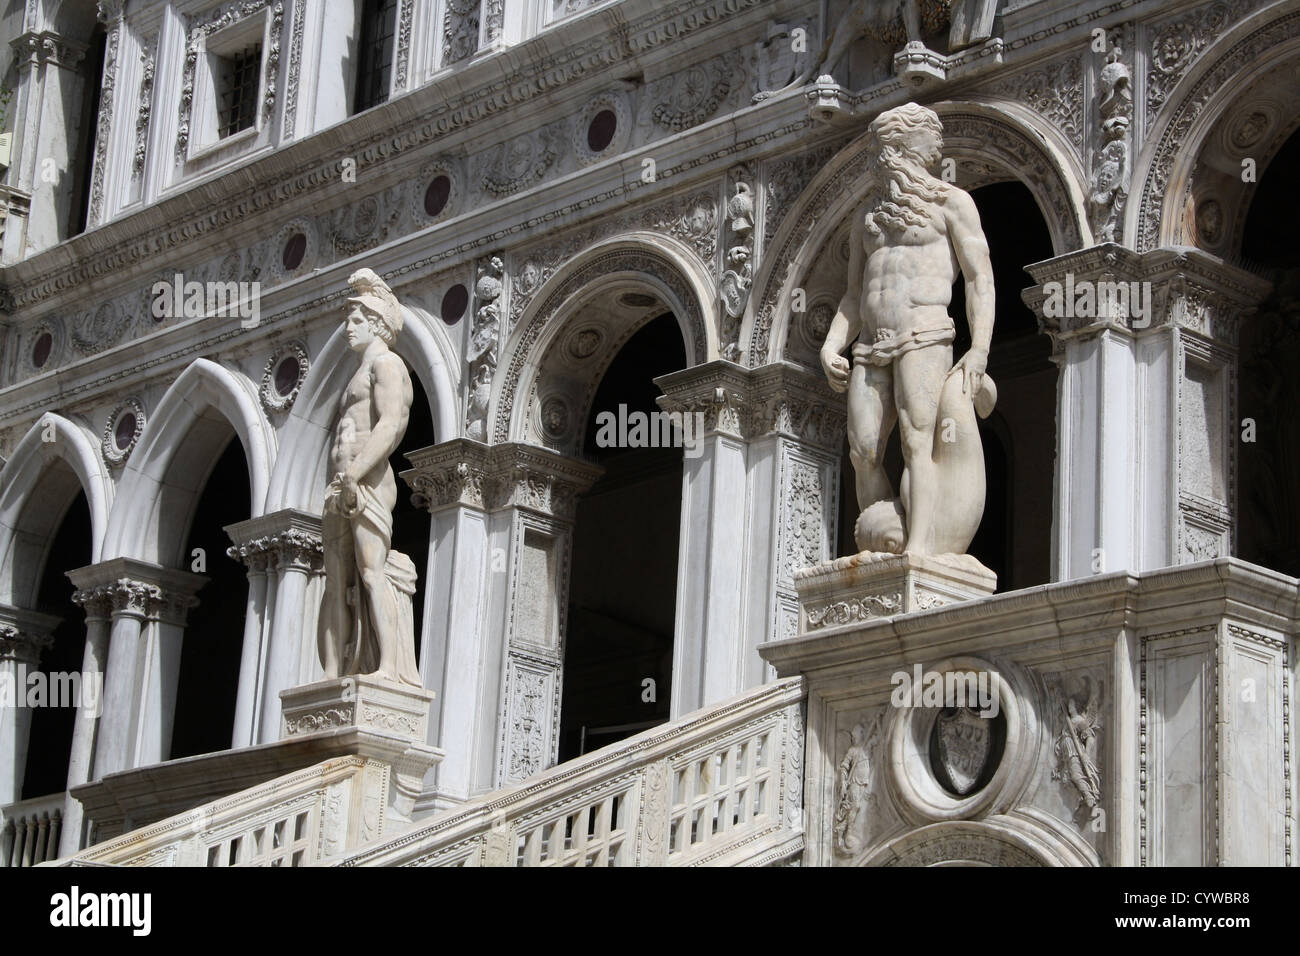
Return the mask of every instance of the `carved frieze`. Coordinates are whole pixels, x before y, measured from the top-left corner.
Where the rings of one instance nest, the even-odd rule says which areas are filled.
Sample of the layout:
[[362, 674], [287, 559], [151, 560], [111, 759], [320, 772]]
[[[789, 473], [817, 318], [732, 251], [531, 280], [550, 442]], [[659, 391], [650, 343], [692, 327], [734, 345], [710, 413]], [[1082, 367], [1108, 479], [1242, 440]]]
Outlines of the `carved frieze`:
[[712, 118], [732, 93], [740, 88], [746, 78], [740, 51], [727, 51], [701, 63], [694, 64], [648, 84], [645, 97], [651, 121], [662, 130], [675, 133], [691, 128]]
[[1077, 55], [1072, 55], [1032, 69], [1018, 70], [1013, 75], [990, 84], [987, 89], [991, 92], [1026, 106], [1056, 126], [1076, 148], [1082, 152], [1084, 141], [1084, 108], [1083, 73], [1081, 61]]
[[119, 53], [124, 24], [119, 18], [113, 25], [106, 42], [98, 115], [96, 119], [95, 147], [88, 218], [91, 224], [98, 224], [102, 219], [104, 212], [104, 183], [112, 122], [114, 96], [117, 83]]
[[480, 33], [480, 0], [446, 0], [443, 23], [443, 47], [442, 66], [448, 66], [468, 58], [477, 52]]

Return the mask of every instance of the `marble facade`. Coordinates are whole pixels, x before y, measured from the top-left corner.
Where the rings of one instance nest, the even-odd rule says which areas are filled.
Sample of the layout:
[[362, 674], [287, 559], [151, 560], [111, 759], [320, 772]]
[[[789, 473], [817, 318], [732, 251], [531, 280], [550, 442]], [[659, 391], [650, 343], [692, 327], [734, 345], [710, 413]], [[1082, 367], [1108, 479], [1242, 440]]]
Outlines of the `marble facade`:
[[[170, 758], [181, 652], [216, 560], [242, 564], [242, 627], [228, 635], [237, 662], [226, 793], [195, 790], [192, 806], [306, 767], [257, 749], [280, 746], [284, 694], [324, 679], [315, 644], [325, 585], [320, 527], [338, 399], [355, 367], [338, 322], [353, 271], [372, 268], [401, 303], [402, 328], [393, 345], [427, 402], [434, 442], [408, 452], [397, 483], [429, 523], [416, 663], [432, 709], [416, 735], [430, 754], [422, 784], [391, 798], [418, 821], [553, 770], [560, 758], [572, 570], [581, 503], [608, 470], [592, 459], [584, 428], [606, 371], [639, 328], [670, 313], [686, 360], [653, 381], [662, 411], [702, 416], [699, 456], [683, 457], [668, 717], [677, 722], [786, 676], [803, 675], [802, 843], [783, 830], [781, 857], [815, 865], [965, 861], [1087, 864], [1292, 863], [1296, 579], [1240, 561], [1242, 336], [1273, 287], [1241, 252], [1253, 190], [1239, 173], [1248, 159], [1258, 182], [1300, 120], [1293, 89], [1300, 0], [965, 2], [917, 48], [867, 34], [827, 68], [817, 58], [850, 0], [502, 0], [397, 0], [387, 102], [350, 116], [359, 18], [353, 0], [93, 2], [33, 0], [7, 15], [0, 77], [12, 146], [0, 196], [0, 670], [42, 655], [58, 620], [85, 631], [83, 668], [105, 675], [104, 713], [79, 716], [72, 731], [67, 793], [23, 796], [32, 721], [0, 709], [0, 817], [63, 820], [56, 857], [85, 847], [87, 805], [120, 826], [131, 773], [188, 786]], [[980, 568], [889, 566], [891, 602], [860, 603], [814, 569], [847, 553], [840, 504], [854, 485], [844, 452], [845, 400], [827, 385], [817, 354], [844, 288], [848, 226], [869, 172], [868, 122], [911, 100], [933, 109], [943, 126], [945, 168], [963, 190], [1019, 183], [1031, 198], [1051, 251], [1015, 265], [1050, 365], [1054, 427], [1008, 467], [1039, 469], [1044, 513], [1041, 587], [995, 593]], [[985, 788], [968, 799], [934, 790], [921, 718], [888, 707], [889, 677], [915, 663], [941, 672], [947, 663], [998, 674], [1008, 698], [1002, 756]], [[193, 570], [186, 533], [216, 458], [233, 437], [243, 454], [250, 503], [204, 571]], [[216, 314], [154, 316], [152, 288], [175, 277], [257, 289], [257, 322]], [[50, 540], [78, 494], [90, 517], [89, 560], [65, 572], [77, 594], [53, 619], [39, 600]], [[261, 51], [253, 125], [222, 138], [214, 120], [218, 59], [242, 43]], [[1051, 289], [1064, 282], [1141, 285], [1148, 305], [1061, 315]], [[93, 89], [84, 64], [103, 51], [93, 143], [80, 167], [77, 135]], [[1219, 688], [1254, 679], [1260, 707], [1229, 704]], [[179, 797], [130, 811], [149, 820], [190, 807]], [[1162, 743], [1178, 734], [1202, 735], [1195, 754]], [[86, 231], [68, 227], [84, 197]]]

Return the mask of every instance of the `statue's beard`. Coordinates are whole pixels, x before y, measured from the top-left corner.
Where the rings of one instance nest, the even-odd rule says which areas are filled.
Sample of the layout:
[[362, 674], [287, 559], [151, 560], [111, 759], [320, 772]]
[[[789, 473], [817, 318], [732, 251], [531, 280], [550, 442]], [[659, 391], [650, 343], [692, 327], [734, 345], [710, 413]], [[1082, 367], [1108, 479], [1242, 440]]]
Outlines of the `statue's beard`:
[[899, 233], [910, 227], [921, 228], [932, 223], [934, 216], [933, 205], [943, 199], [948, 185], [930, 174], [924, 167], [921, 157], [894, 147], [884, 147], [873, 167], [877, 182], [875, 193], [876, 199], [866, 217], [866, 229], [877, 238], [884, 232]]

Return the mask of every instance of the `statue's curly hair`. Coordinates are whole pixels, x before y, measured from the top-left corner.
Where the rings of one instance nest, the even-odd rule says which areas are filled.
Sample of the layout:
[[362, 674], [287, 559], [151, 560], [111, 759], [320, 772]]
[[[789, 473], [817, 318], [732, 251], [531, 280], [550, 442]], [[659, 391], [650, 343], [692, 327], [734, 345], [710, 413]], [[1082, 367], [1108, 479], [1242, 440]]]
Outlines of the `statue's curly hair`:
[[909, 227], [922, 227], [930, 221], [930, 205], [945, 198], [950, 188], [948, 184], [931, 174], [926, 167], [933, 159], [919, 154], [907, 141], [908, 134], [921, 130], [932, 131], [941, 147], [943, 128], [936, 112], [914, 103], [910, 103], [882, 113], [873, 120], [868, 130], [868, 148], [871, 172], [875, 180], [877, 199], [866, 219], [866, 228], [877, 237], [885, 230], [901, 231]]

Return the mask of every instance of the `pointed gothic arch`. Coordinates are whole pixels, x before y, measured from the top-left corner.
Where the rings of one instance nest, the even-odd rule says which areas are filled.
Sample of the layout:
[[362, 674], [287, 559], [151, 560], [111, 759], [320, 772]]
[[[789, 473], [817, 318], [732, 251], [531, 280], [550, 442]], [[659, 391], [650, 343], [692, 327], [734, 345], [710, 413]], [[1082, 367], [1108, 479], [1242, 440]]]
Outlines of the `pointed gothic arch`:
[[39, 578], [50, 536], [78, 490], [84, 494], [91, 512], [92, 560], [99, 561], [104, 543], [113, 489], [95, 444], [82, 428], [67, 418], [51, 412], [43, 415], [27, 432], [0, 473], [0, 603], [29, 607]]
[[227, 443], [232, 428], [243, 448], [249, 472], [251, 517], [262, 515], [276, 451], [276, 438], [257, 401], [252, 383], [207, 359], [199, 359], [186, 368], [159, 401], [125, 467], [110, 517], [103, 556], [123, 556], [170, 566], [178, 562], [190, 516], [211, 467]]

